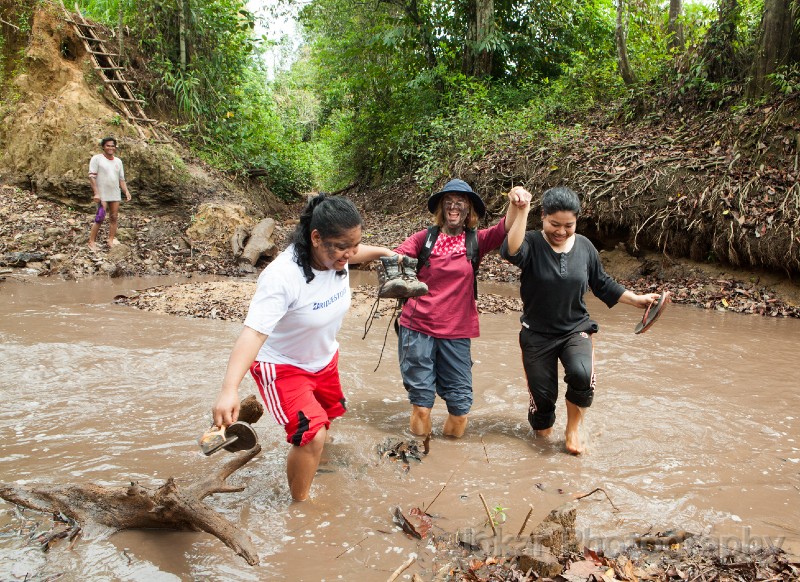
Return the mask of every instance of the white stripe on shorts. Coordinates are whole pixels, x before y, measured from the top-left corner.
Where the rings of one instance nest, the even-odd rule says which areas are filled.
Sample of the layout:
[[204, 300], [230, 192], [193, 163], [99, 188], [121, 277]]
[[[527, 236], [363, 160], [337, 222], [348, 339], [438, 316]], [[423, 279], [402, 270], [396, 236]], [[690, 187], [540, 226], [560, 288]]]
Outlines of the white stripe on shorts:
[[275, 421], [279, 424], [285, 426], [289, 421], [282, 408], [275, 385], [275, 371], [274, 364], [259, 362], [260, 381], [257, 382], [262, 398], [266, 405], [268, 410]]

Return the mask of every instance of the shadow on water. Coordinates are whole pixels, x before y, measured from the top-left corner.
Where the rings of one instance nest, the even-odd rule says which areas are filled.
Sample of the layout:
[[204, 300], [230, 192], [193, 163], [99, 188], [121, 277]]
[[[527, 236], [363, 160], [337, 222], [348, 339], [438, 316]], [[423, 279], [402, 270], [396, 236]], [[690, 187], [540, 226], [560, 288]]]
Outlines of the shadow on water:
[[[596, 399], [586, 418], [587, 454], [574, 458], [563, 453], [564, 412], [560, 409], [553, 440], [534, 440], [526, 421], [527, 395], [519, 357], [517, 314], [481, 316], [482, 337], [473, 341], [475, 401], [467, 434], [461, 441], [441, 438], [444, 404], [436, 402], [431, 455], [404, 472], [402, 464], [379, 459], [375, 447], [389, 437], [407, 438], [408, 404], [397, 370], [397, 347], [390, 331], [381, 366], [375, 371], [384, 336], [383, 321], [362, 341], [364, 320], [351, 313], [340, 334], [342, 379], [349, 399], [349, 413], [337, 422], [309, 503], [291, 504], [283, 467], [288, 447], [281, 429], [265, 417], [256, 425], [264, 451], [233, 478], [247, 487], [243, 493], [214, 496], [208, 503], [251, 533], [263, 564], [252, 569], [211, 535], [186, 532], [133, 531], [81, 540], [71, 552], [62, 544], [45, 554], [13, 535], [0, 537], [0, 574], [66, 572], [69, 579], [208, 580], [384, 580], [414, 551], [428, 572], [441, 563], [432, 546], [406, 538], [391, 522], [390, 509], [432, 505], [436, 533], [454, 532], [460, 527], [482, 527], [485, 517], [478, 495], [506, 509], [508, 531], [516, 532], [531, 504], [536, 519], [572, 497], [603, 487], [618, 511], [600, 494], [580, 501], [579, 531], [591, 543], [624, 543], [632, 533], [679, 528], [743, 541], [785, 537], [784, 547], [799, 548], [800, 406], [794, 363], [800, 322], [742, 316], [675, 305], [650, 333], [634, 336], [637, 311], [623, 305], [610, 310], [590, 297], [590, 310], [602, 326], [595, 343], [598, 384]], [[173, 281], [128, 279], [111, 281], [4, 283], [0, 290], [0, 354], [3, 403], [0, 409], [0, 465], [4, 482], [95, 483], [118, 486], [134, 480], [153, 488], [171, 475], [186, 481], [212, 470], [224, 456], [202, 457], [195, 440], [208, 425], [209, 413], [240, 323], [189, 319], [142, 312], [110, 303], [116, 293]], [[5, 502], [0, 520], [5, 532], [19, 523]], [[253, 383], [247, 378], [240, 394], [253, 394]]]

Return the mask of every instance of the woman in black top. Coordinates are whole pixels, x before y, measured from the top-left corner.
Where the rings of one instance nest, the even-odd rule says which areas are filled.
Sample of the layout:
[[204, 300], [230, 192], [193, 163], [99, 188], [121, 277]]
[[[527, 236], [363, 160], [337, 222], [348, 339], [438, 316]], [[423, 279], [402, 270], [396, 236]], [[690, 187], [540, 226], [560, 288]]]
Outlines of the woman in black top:
[[520, 343], [530, 396], [529, 423], [538, 436], [550, 436], [555, 420], [555, 410], [558, 397], [558, 360], [564, 365], [567, 388], [565, 398], [567, 411], [566, 448], [572, 455], [584, 452], [579, 431], [585, 409], [592, 404], [595, 382], [592, 336], [600, 327], [590, 318], [583, 297], [588, 288], [610, 308], [619, 302], [645, 309], [660, 296], [656, 293], [637, 294], [625, 289], [604, 271], [598, 252], [589, 240], [575, 232], [581, 204], [576, 193], [567, 187], [556, 187], [545, 191], [542, 201], [542, 231], [525, 231], [530, 204], [516, 206], [517, 216], [501, 249], [501, 256], [522, 269], [520, 292], [523, 303], [522, 328], [520, 332]]

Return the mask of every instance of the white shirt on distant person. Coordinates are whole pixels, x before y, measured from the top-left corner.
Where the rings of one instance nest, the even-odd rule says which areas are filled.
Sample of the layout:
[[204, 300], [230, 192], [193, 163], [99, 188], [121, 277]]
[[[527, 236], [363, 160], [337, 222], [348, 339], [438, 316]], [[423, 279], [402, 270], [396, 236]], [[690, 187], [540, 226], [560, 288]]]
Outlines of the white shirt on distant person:
[[116, 202], [121, 201], [121, 197], [120, 180], [125, 180], [122, 160], [116, 156], [110, 160], [103, 154], [96, 154], [91, 158], [89, 166], [89, 176], [95, 178], [100, 196], [101, 200], [105, 202]]

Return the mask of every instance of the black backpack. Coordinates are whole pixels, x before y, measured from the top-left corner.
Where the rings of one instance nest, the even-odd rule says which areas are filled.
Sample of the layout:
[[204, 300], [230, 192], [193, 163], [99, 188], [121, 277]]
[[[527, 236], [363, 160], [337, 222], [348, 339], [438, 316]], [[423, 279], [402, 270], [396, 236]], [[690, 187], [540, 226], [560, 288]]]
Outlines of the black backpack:
[[[473, 271], [473, 282], [474, 296], [477, 301], [478, 295], [478, 284], [477, 277], [480, 260], [478, 245], [477, 229], [465, 229], [465, 236], [466, 256], [472, 265]], [[417, 259], [417, 276], [423, 265], [429, 265], [429, 258], [440, 233], [439, 227], [434, 225], [428, 228], [426, 238], [422, 248], [419, 253]]]

